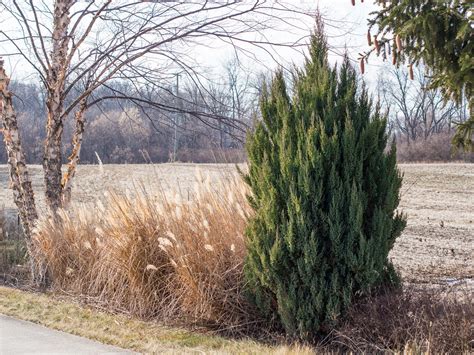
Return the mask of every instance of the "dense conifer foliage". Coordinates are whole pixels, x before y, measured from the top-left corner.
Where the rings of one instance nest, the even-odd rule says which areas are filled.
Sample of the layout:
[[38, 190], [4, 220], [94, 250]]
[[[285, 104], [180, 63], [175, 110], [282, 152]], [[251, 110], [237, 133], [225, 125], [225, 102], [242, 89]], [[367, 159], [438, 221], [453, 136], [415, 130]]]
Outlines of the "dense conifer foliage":
[[245, 178], [252, 191], [250, 201], [255, 213], [247, 229], [248, 254], [246, 268], [250, 296], [265, 315], [281, 323], [289, 335], [307, 339], [330, 330], [355, 298], [368, 294], [380, 287], [398, 284], [398, 277], [387, 255], [406, 224], [404, 216], [396, 212], [402, 178], [396, 164], [396, 154], [394, 145], [387, 151], [386, 121], [372, 104], [365, 88], [361, 88], [354, 70], [347, 58], [340, 68], [331, 68], [327, 60], [328, 49], [322, 26], [318, 25], [311, 42], [309, 55], [304, 68], [295, 72], [291, 95], [281, 71], [276, 73], [270, 87], [264, 90], [261, 99], [261, 119], [248, 140], [249, 171]]

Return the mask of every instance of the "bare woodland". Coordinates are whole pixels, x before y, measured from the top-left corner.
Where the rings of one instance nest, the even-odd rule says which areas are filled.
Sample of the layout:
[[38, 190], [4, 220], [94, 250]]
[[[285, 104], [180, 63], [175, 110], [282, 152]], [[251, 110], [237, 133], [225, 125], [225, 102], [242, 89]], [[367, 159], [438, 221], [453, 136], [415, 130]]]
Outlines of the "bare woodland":
[[467, 119], [468, 109], [466, 100], [462, 105], [457, 105], [444, 99], [439, 89], [426, 89], [430, 84], [429, 73], [424, 73], [423, 67], [416, 68], [414, 78], [409, 79], [409, 70], [391, 67], [380, 76], [377, 89], [382, 104], [389, 110], [393, 132], [403, 139], [408, 143], [422, 139], [426, 140], [435, 135], [445, 132], [449, 134], [455, 129], [455, 122], [461, 122]]
[[[229, 74], [245, 79], [237, 84], [237, 92], [233, 97], [227, 77], [220, 78], [219, 82], [208, 86], [209, 93], [181, 84], [179, 88], [180, 96], [178, 104], [179, 108], [176, 112], [156, 107], [140, 105], [127, 101], [110, 99], [99, 106], [90, 107], [85, 114], [85, 132], [80, 157], [81, 162], [87, 164], [98, 164], [96, 151], [103, 163], [158, 163], [171, 161], [214, 162], [218, 161], [239, 162], [243, 160], [243, 142], [245, 138], [245, 130], [252, 125], [252, 116], [256, 105], [258, 89], [247, 75], [237, 67], [238, 72]], [[40, 164], [42, 157], [40, 146], [46, 133], [43, 125], [38, 121], [38, 117], [45, 115], [45, 109], [41, 101], [42, 90], [36, 85], [13, 82], [9, 85], [15, 96], [13, 98], [21, 127], [22, 141], [29, 163]], [[64, 162], [71, 147], [74, 130], [74, 120], [65, 120], [62, 148]], [[176, 102], [176, 84], [148, 98], [158, 102]], [[133, 88], [125, 84], [115, 83], [111, 85], [117, 90], [130, 92]], [[228, 125], [226, 119], [233, 116], [240, 123], [237, 127]], [[6, 153], [1, 145], [0, 150], [0, 162], [6, 162]], [[102, 93], [112, 95], [112, 92], [105, 88]], [[176, 145], [176, 156], [173, 155]], [[148, 94], [143, 92], [143, 98]]]
[[397, 153], [399, 161], [406, 162], [462, 160], [472, 162], [473, 154], [457, 152], [452, 148], [451, 141], [459, 123], [464, 122], [469, 118], [469, 109], [467, 100], [463, 100], [460, 104], [456, 104], [452, 101], [446, 101], [439, 89], [428, 89], [431, 85], [430, 73], [422, 66], [414, 68], [408, 68], [388, 66], [381, 71], [377, 82], [376, 91], [378, 100], [387, 113], [389, 122], [389, 130], [398, 143]]

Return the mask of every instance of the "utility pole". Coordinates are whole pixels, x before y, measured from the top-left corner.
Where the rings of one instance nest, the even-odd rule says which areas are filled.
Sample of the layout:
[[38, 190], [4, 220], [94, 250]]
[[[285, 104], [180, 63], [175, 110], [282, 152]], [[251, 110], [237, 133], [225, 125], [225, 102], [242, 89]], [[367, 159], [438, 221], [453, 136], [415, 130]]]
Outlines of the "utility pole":
[[180, 74], [176, 72], [176, 91], [175, 102], [175, 106], [174, 125], [174, 136], [173, 157], [173, 162], [175, 162], [176, 161], [178, 145], [178, 131], [179, 113], [178, 109], [179, 103], [179, 78]]

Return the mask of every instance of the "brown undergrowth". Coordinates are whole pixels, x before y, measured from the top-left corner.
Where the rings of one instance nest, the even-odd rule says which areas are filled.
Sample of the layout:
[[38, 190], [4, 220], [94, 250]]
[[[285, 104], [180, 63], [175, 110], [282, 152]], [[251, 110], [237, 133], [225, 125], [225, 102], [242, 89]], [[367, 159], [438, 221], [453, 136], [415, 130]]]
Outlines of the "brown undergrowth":
[[338, 343], [344, 352], [364, 353], [385, 352], [392, 352], [404, 354], [470, 354], [474, 349], [474, 301], [470, 292], [466, 290], [416, 288], [412, 286], [405, 286], [403, 291], [392, 291], [381, 295], [365, 298], [356, 302], [347, 315], [339, 328], [330, 335], [329, 348]]

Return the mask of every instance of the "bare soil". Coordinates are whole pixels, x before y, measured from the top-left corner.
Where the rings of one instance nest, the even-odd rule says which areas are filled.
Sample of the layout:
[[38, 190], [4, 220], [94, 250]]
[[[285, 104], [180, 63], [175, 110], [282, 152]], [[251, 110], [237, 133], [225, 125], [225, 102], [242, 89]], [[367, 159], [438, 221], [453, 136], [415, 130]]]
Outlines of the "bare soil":
[[407, 226], [401, 237], [397, 241], [391, 255], [406, 282], [423, 283], [435, 283], [452, 285], [465, 282], [474, 290], [474, 164], [408, 164], [399, 166], [404, 173], [404, 182], [402, 187], [400, 209], [409, 216]]
[[[408, 224], [402, 236], [398, 239], [390, 256], [401, 273], [405, 282], [420, 284], [447, 285], [464, 284], [474, 291], [474, 164], [403, 164], [399, 167], [405, 173], [400, 208], [408, 217]], [[73, 198], [76, 203], [93, 203], [111, 189], [125, 193], [132, 193], [134, 189], [144, 188], [150, 193], [163, 189], [168, 193], [181, 195], [183, 199], [192, 199], [195, 181], [202, 180], [213, 185], [235, 173], [235, 166], [219, 164], [160, 164], [158, 165], [85, 165], [79, 167]], [[8, 171], [6, 165], [0, 165], [0, 209], [4, 209], [10, 216], [15, 214], [12, 193], [8, 188]], [[40, 210], [44, 208], [41, 166], [31, 166], [31, 172]]]

